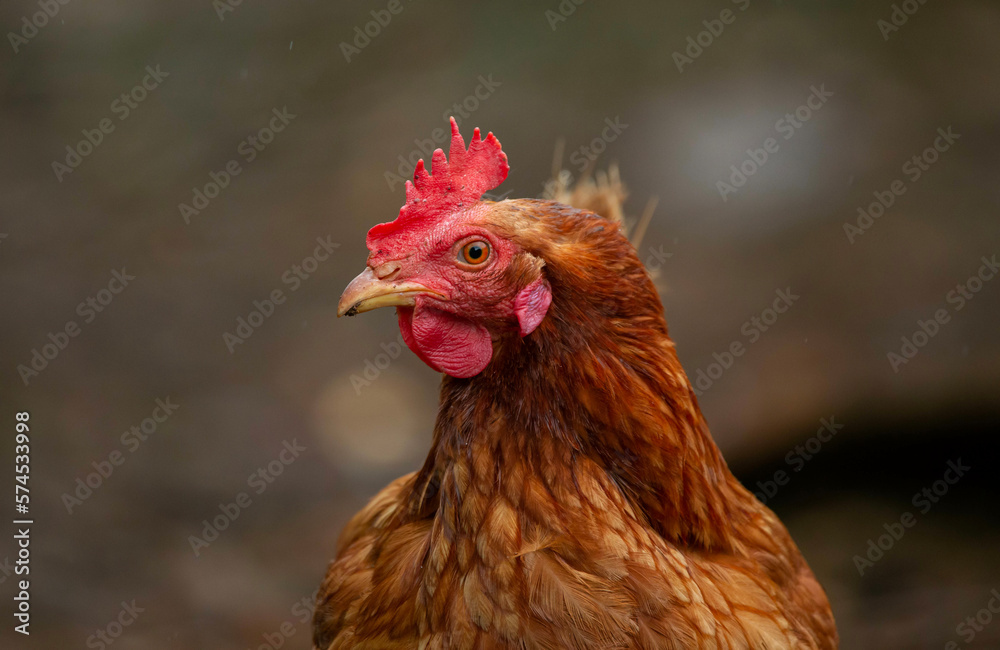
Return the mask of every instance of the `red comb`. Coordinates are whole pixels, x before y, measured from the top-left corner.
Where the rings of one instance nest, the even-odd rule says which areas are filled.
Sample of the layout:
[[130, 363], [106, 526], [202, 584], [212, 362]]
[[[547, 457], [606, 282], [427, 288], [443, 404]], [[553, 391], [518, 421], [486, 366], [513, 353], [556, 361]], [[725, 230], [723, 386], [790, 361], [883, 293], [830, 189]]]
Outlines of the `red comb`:
[[472, 142], [467, 150], [454, 117], [450, 118], [452, 134], [449, 160], [440, 148], [433, 152], [431, 174], [426, 171], [423, 160], [418, 161], [415, 169], [413, 182], [406, 181], [406, 200], [395, 221], [374, 226], [368, 233], [367, 243], [370, 250], [374, 250], [374, 240], [389, 236], [405, 229], [415, 228], [433, 222], [463, 206], [471, 204], [479, 200], [483, 193], [500, 185], [506, 177], [509, 170], [507, 159], [497, 138], [490, 132], [484, 141], [477, 127], [474, 131]]

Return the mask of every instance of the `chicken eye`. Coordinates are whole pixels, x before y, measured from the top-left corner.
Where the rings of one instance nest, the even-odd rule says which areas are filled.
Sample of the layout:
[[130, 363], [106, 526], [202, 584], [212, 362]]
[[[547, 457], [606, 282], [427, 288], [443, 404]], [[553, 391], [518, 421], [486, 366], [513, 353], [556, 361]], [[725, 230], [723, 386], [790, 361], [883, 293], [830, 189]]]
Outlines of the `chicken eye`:
[[461, 250], [459, 256], [459, 261], [473, 265], [478, 265], [482, 264], [489, 258], [490, 248], [487, 242], [480, 240], [476, 240], [465, 245]]

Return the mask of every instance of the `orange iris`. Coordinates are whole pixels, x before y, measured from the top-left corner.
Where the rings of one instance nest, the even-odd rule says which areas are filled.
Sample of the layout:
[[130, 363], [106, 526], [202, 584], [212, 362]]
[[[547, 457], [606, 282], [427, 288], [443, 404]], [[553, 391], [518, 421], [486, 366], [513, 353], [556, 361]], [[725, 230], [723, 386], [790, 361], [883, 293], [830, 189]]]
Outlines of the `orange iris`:
[[490, 251], [488, 243], [480, 240], [476, 240], [467, 244], [462, 248], [461, 255], [462, 261], [472, 265], [479, 265], [483, 263], [488, 259]]

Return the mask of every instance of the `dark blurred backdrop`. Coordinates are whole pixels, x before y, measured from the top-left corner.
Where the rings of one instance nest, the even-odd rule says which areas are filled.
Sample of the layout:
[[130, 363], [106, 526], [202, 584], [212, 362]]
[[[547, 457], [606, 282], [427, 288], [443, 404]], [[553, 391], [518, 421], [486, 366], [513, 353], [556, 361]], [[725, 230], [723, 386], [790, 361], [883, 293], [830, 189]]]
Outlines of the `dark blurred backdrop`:
[[[537, 197], [551, 173], [556, 142], [565, 141], [563, 164], [573, 175], [617, 162], [631, 194], [626, 211], [636, 216], [652, 195], [660, 201], [639, 253], [657, 272], [671, 331], [717, 441], [737, 474], [781, 515], [829, 593], [846, 649], [1000, 647], [1000, 624], [986, 608], [1000, 580], [995, 438], [1000, 420], [1000, 279], [992, 281], [999, 246], [1000, 5], [976, 0], [830, 3], [763, 0], [611, 3], [604, 0], [486, 3], [412, 1], [332, 2], [4, 1], [0, 19], [6, 37], [0, 65], [0, 238], [2, 483], [13, 493], [14, 412], [31, 411], [32, 636], [14, 635], [9, 615], [0, 636], [3, 647], [103, 647], [99, 629], [119, 648], [308, 648], [310, 602], [345, 520], [387, 481], [419, 466], [428, 447], [440, 378], [400, 345], [392, 313], [337, 321], [337, 296], [364, 264], [366, 229], [397, 214], [407, 169], [455, 114], [467, 139], [475, 125], [499, 135], [512, 168], [498, 195]], [[3, 612], [13, 610], [13, 528], [5, 522], [0, 573]], [[969, 467], [954, 484], [942, 483], [949, 461]]]

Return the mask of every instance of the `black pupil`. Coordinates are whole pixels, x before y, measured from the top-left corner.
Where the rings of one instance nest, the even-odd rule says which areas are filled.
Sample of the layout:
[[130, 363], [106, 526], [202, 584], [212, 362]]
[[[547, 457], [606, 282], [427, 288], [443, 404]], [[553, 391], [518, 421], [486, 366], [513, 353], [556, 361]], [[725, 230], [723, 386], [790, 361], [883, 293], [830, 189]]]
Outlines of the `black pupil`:
[[484, 251], [482, 246], [477, 244], [475, 245], [471, 245], [468, 250], [468, 255], [470, 259], [477, 260], [483, 255]]

